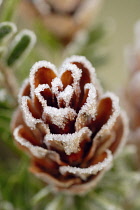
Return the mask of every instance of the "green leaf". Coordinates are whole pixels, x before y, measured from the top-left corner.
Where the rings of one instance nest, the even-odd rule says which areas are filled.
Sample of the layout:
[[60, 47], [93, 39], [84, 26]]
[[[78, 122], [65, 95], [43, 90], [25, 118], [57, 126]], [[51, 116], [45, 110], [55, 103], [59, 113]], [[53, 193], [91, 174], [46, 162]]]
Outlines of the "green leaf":
[[36, 41], [36, 37], [34, 33], [32, 31], [28, 30], [22, 30], [21, 32], [17, 34], [17, 35], [11, 44], [11, 49], [9, 54], [6, 60], [8, 66], [10, 66], [14, 64], [22, 57], [26, 54], [26, 55], [30, 52], [34, 45]]
[[0, 41], [4, 40], [2, 39], [7, 39], [11, 37], [15, 32], [16, 34], [17, 29], [15, 24], [10, 22], [4, 22], [0, 23]]

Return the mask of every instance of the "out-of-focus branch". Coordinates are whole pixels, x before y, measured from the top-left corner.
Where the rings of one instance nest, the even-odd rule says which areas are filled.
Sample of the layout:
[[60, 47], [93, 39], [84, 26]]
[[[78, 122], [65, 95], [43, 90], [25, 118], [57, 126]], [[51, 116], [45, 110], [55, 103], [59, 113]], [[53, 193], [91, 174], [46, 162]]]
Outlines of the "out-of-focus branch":
[[16, 78], [12, 70], [13, 69], [11, 69], [3, 64], [3, 63], [0, 62], [0, 71], [2, 74], [4, 79], [4, 83], [5, 87], [10, 94], [13, 98], [15, 102], [16, 103], [17, 103], [16, 100], [17, 102], [18, 87], [17, 79]]

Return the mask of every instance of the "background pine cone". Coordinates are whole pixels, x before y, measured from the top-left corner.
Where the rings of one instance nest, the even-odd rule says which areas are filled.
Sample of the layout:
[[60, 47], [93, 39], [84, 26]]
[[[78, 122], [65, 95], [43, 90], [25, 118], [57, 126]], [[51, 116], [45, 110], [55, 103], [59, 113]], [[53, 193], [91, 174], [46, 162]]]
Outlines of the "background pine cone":
[[85, 57], [79, 56], [72, 56], [64, 61], [60, 69], [60, 75], [58, 76], [54, 65], [46, 61], [42, 61], [35, 63], [30, 72], [30, 77], [24, 83], [19, 95], [19, 107], [13, 118], [12, 125], [15, 140], [22, 148], [30, 154], [32, 160], [32, 164], [30, 170], [38, 177], [45, 182], [51, 185], [56, 189], [75, 194], [83, 193], [89, 190], [96, 185], [98, 181], [103, 174], [111, 165], [113, 156], [124, 143], [127, 130], [125, 115], [120, 110], [118, 97], [110, 92], [103, 94], [99, 84], [96, 78], [95, 71], [90, 63]]
[[98, 13], [101, 6], [102, 0], [70, 0], [66, 1], [60, 0], [56, 1], [44, 0], [24, 0], [21, 4], [21, 13], [23, 14], [27, 13], [27, 16], [32, 16], [41, 18], [47, 29], [51, 32], [63, 42], [61, 43], [68, 44], [74, 38], [77, 32], [89, 26], [89, 24], [93, 23], [95, 18]]
[[137, 152], [138, 164], [140, 167], [140, 84], [139, 86], [140, 82], [140, 22], [139, 20], [136, 24], [134, 29], [135, 35], [134, 45], [128, 49], [127, 54], [127, 61], [129, 72], [128, 80], [126, 84], [123, 88], [122, 95], [122, 100], [129, 117], [130, 134], [128, 140], [128, 142], [136, 145]]

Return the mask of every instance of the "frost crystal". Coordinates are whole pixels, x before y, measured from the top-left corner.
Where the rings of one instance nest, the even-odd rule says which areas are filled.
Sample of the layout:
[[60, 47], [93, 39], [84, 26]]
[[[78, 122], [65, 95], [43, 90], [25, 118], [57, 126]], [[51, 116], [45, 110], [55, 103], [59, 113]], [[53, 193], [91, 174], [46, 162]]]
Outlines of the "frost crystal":
[[109, 132], [110, 132], [110, 131], [114, 125], [117, 119], [117, 118], [120, 114], [119, 98], [117, 96], [110, 92], [107, 92], [107, 93], [103, 95], [102, 99], [105, 98], [110, 98], [112, 101], [112, 113], [113, 113], [110, 117], [106, 124], [104, 124], [99, 132], [98, 131], [97, 137], [100, 136], [104, 135]]
[[29, 100], [31, 99], [27, 96], [23, 96], [21, 100], [21, 108], [23, 112], [23, 116], [25, 121], [28, 126], [34, 129], [35, 129], [35, 127], [37, 123], [41, 123], [44, 122], [40, 119], [37, 119], [33, 117], [29, 109], [28, 104], [28, 100]]
[[60, 104], [60, 101], [64, 100], [66, 108], [67, 107], [70, 105], [70, 102], [74, 92], [74, 88], [73, 90], [72, 86], [68, 85], [64, 90], [63, 92], [60, 92], [57, 98], [58, 100], [58, 104]]
[[27, 149], [31, 151], [31, 152], [35, 157], [42, 158], [46, 156], [47, 152], [47, 150], [42, 148], [43, 147], [35, 146], [34, 146], [28, 141], [22, 137], [20, 135], [20, 131], [23, 127], [24, 126], [20, 126], [16, 128], [14, 132], [14, 136], [15, 140], [23, 146], [27, 148]]
[[58, 134], [49, 134], [45, 136], [44, 144], [45, 142], [46, 146], [50, 141], [50, 144], [52, 140], [54, 144], [60, 144], [58, 145], [62, 147], [62, 149], [64, 148], [66, 154], [69, 155], [72, 153], [77, 153], [79, 151], [79, 147], [81, 142], [82, 141], [87, 138], [89, 139], [91, 135], [91, 131], [86, 127], [82, 128], [79, 132], [76, 132], [72, 134], [62, 134], [64, 135]]
[[71, 72], [71, 75], [73, 79], [73, 83], [72, 85], [74, 89], [77, 94], [80, 92], [79, 86], [79, 82], [82, 74], [82, 72], [79, 68], [78, 69], [76, 65], [68, 63], [64, 63], [61, 68], [61, 76], [60, 74], [61, 78], [63, 74], [68, 71]]
[[74, 120], [77, 115], [75, 111], [73, 109], [69, 108], [62, 108], [58, 109], [54, 107], [48, 107], [50, 106], [46, 107], [45, 106], [43, 114], [43, 118], [45, 121], [48, 117], [50, 119], [51, 123], [56, 125], [61, 128], [64, 129], [66, 124], [68, 121], [69, 119], [70, 121]]
[[69, 166], [61, 166], [60, 169], [59, 169], [62, 174], [64, 174], [68, 172], [68, 173], [75, 174], [75, 175], [80, 177], [84, 180], [88, 179], [87, 178], [87, 176], [91, 175], [95, 175], [100, 171], [109, 166], [110, 166], [111, 163], [113, 158], [111, 152], [112, 151], [107, 150], [106, 153], [107, 153], [107, 157], [105, 158], [103, 162], [100, 162], [94, 165], [87, 168], [81, 168]]
[[53, 79], [52, 83], [51, 81], [52, 87], [52, 93], [58, 95], [59, 91], [60, 88], [62, 91], [63, 85], [60, 79], [61, 78], [55, 77], [57, 78]]
[[45, 89], [49, 89], [50, 91], [50, 88], [48, 84], [42, 84], [44, 85], [39, 85], [35, 90], [34, 92], [40, 103], [42, 104], [43, 108], [47, 107], [47, 99], [46, 101], [42, 95], [41, 96], [41, 91], [42, 93]]
[[83, 64], [83, 66], [89, 70], [91, 80], [94, 85], [95, 80], [94, 82], [95, 77], [96, 79], [95, 68], [93, 68], [93, 67], [89, 61], [83, 56], [78, 56], [75, 55], [71, 56], [72, 57], [66, 59], [64, 62], [64, 64], [67, 63], [65, 64], [70, 63], [77, 63], [75, 62], [82, 64]]
[[43, 68], [44, 69], [46, 70], [44, 71], [48, 71], [48, 70], [52, 71], [57, 75], [56, 67], [51, 63], [46, 61], [38, 61], [40, 62], [36, 62], [31, 69], [30, 74], [29, 80], [31, 85], [31, 95], [33, 99], [34, 97], [34, 91], [36, 87], [35, 84], [35, 78], [36, 78], [35, 76], [38, 71]]

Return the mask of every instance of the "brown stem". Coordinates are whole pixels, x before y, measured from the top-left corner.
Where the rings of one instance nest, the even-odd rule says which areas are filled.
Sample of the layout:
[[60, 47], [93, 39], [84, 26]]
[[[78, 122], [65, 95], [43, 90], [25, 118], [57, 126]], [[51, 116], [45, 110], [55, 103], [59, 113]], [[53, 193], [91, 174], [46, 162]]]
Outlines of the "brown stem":
[[5, 87], [9, 93], [13, 98], [16, 103], [17, 103], [18, 86], [17, 80], [12, 70], [13, 69], [11, 69], [3, 64], [1, 62], [0, 65], [0, 70], [3, 75], [4, 79], [4, 83]]

